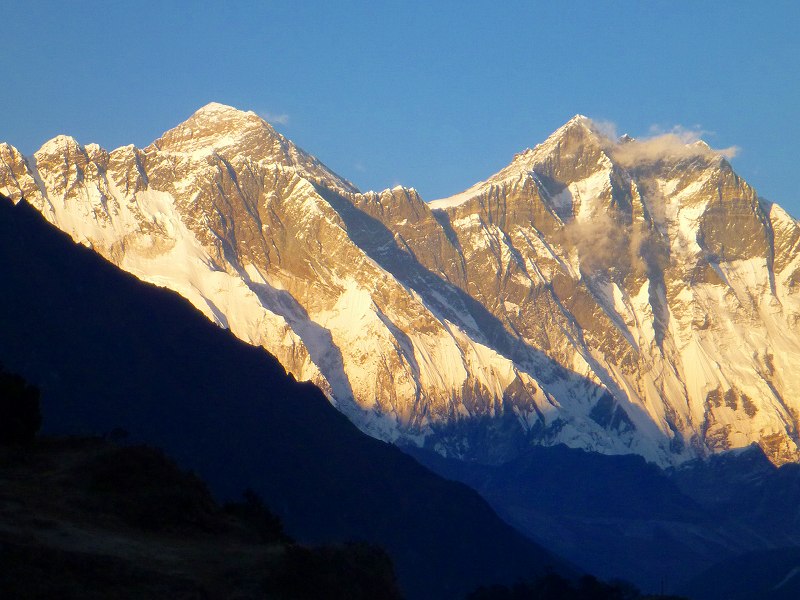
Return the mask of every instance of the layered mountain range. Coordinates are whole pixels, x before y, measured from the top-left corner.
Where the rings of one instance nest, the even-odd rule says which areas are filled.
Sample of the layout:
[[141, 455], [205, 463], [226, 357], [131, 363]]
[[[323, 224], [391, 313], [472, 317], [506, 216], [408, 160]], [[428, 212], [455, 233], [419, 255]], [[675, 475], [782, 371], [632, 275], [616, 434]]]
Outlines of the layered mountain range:
[[780, 207], [764, 200], [734, 172], [725, 158], [702, 142], [685, 144], [676, 139], [639, 140], [609, 136], [587, 117], [576, 116], [541, 144], [517, 155], [506, 168], [457, 196], [427, 203], [410, 187], [364, 193], [282, 136], [254, 113], [211, 103], [143, 150], [129, 146], [110, 151], [60, 135], [27, 158], [7, 143], [0, 145], [0, 192], [16, 202], [24, 198], [60, 229], [140, 279], [178, 291], [209, 318], [248, 343], [265, 347], [298, 379], [316, 382], [340, 410], [367, 433], [388, 441], [426, 446], [448, 456], [501, 463], [529, 444], [565, 445], [610, 454], [636, 453], [664, 467], [756, 442], [776, 464], [800, 459], [800, 225]]
[[[378, 545], [390, 554], [403, 596], [413, 600], [461, 598], [481, 584], [511, 583], [544, 574], [549, 567], [567, 575], [575, 570], [504, 523], [472, 489], [434, 475], [400, 449], [363, 434], [313, 385], [290, 378], [276, 359], [207, 321], [185, 298], [126, 274], [51, 225], [30, 204], [0, 198], [0, 276], [8, 293], [0, 294], [0, 360], [4, 373], [16, 373], [40, 390], [43, 434], [108, 436], [129, 444], [143, 443], [163, 449], [182, 467], [203, 478], [218, 501], [260, 497], [298, 542], [316, 544], [364, 541]], [[48, 456], [52, 443], [38, 446], [1, 448], [0, 490], [0, 589], [6, 591], [11, 580], [29, 591], [22, 597], [111, 597], [262, 598], [265, 594], [231, 589], [264, 580], [269, 568], [230, 538], [213, 537], [217, 529], [206, 517], [207, 501], [177, 484], [158, 462], [126, 453], [108, 457], [89, 479], [63, 469], [76, 458]], [[376, 574], [368, 554], [355, 559], [353, 564]], [[135, 525], [158, 527], [169, 538], [149, 536]], [[320, 582], [322, 592], [291, 597], [330, 596], [331, 589]], [[206, 590], [179, 584], [186, 574]], [[4, 396], [4, 419], [17, 417]], [[244, 526], [254, 535], [260, 530], [256, 521]], [[361, 587], [362, 597], [384, 597]], [[266, 554], [278, 559], [281, 551], [272, 547]], [[347, 579], [339, 565], [334, 572]], [[179, 586], [163, 588], [170, 580]]]

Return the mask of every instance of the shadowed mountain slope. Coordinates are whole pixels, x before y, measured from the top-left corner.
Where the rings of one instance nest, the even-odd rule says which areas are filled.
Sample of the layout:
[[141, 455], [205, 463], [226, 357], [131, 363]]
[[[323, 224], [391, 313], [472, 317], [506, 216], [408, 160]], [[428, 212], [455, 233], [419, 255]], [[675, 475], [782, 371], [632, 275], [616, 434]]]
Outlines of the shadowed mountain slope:
[[683, 593], [702, 600], [794, 600], [800, 597], [800, 547], [790, 547], [749, 553], [745, 555], [721, 562], [708, 569], [684, 586]]
[[[535, 540], [601, 578], [620, 578], [652, 592], [663, 588], [673, 593], [683, 588], [682, 583], [703, 577], [702, 572], [709, 568], [709, 581], [724, 576], [724, 569], [712, 570], [717, 563], [726, 564], [740, 556], [763, 556], [800, 545], [800, 465], [788, 464], [776, 467], [756, 444], [745, 450], [714, 455], [709, 459], [698, 459], [665, 471], [635, 455], [609, 456], [561, 446], [529, 448], [514, 460], [497, 466], [453, 460], [423, 449], [407, 448], [408, 452], [434, 471], [450, 479], [466, 483], [481, 493], [501, 517]], [[758, 597], [759, 588], [755, 580], [750, 587], [741, 579], [736, 586], [744, 597]]]
[[51, 226], [27, 203], [14, 204], [0, 200], [0, 275], [5, 293], [0, 295], [0, 362], [41, 388], [45, 432], [100, 433], [123, 427], [133, 439], [162, 447], [182, 465], [202, 475], [218, 498], [237, 498], [245, 488], [253, 488], [283, 520], [289, 533], [304, 542], [367, 541], [382, 545], [392, 557], [403, 591], [411, 598], [457, 598], [481, 583], [509, 582], [534, 576], [551, 564], [561, 569], [563, 563], [504, 524], [478, 495], [462, 485], [442, 480], [390, 445], [365, 436], [332, 407], [316, 386], [294, 382], [275, 359], [215, 326], [176, 294], [142, 283], [71, 240]]

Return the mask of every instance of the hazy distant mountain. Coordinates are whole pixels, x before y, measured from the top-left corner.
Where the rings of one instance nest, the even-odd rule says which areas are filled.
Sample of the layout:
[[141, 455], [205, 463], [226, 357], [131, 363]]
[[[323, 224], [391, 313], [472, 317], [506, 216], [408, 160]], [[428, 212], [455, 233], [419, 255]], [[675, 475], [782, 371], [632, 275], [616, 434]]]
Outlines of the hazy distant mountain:
[[800, 596], [800, 547], [790, 547], [750, 553], [725, 561], [710, 568], [682, 588], [684, 593], [699, 600], [794, 600]]
[[517, 581], [543, 573], [549, 564], [562, 571], [563, 563], [501, 521], [477, 494], [463, 485], [443, 480], [394, 447], [364, 435], [330, 405], [319, 388], [292, 380], [275, 359], [210, 323], [179, 295], [136, 280], [50, 226], [32, 206], [0, 198], [0, 333], [0, 364], [40, 387], [45, 431], [84, 434], [128, 430], [131, 439], [162, 447], [183, 466], [202, 476], [219, 499], [238, 499], [247, 487], [255, 491], [282, 519], [291, 535], [304, 542], [367, 541], [381, 545], [392, 557], [403, 592], [410, 598], [459, 598], [480, 584]]
[[[549, 549], [569, 559], [595, 575], [608, 579], [621, 577], [651, 592], [681, 590], [687, 581], [704, 582], [701, 573], [719, 563], [741, 555], [800, 546], [800, 466], [794, 463], [775, 467], [757, 446], [738, 452], [715, 455], [709, 460], [694, 459], [666, 472], [634, 455], [610, 456], [561, 446], [551, 447], [534, 446], [502, 465], [485, 465], [445, 458], [424, 449], [410, 449], [410, 453], [435, 471], [477, 489], [504, 519]], [[737, 588], [753, 597], [758, 588], [738, 579]], [[705, 600], [706, 595], [690, 595], [698, 600]]]
[[412, 188], [364, 194], [277, 133], [256, 115], [211, 103], [143, 150], [128, 146], [110, 152], [60, 135], [26, 158], [9, 145], [0, 145], [0, 191], [16, 200], [25, 198], [61, 229], [137, 277], [179, 291], [207, 316], [245, 341], [266, 347], [296, 378], [316, 382], [359, 427], [381, 439], [427, 445], [444, 454], [496, 462], [514, 456], [529, 443], [566, 445], [611, 454], [635, 452], [663, 466], [756, 442], [775, 463], [797, 460], [800, 378], [800, 226], [780, 207], [760, 199], [722, 157], [701, 142], [687, 145], [669, 137], [656, 140], [609, 139], [588, 118], [577, 116], [541, 144], [516, 156], [510, 165], [456, 197], [425, 203]]

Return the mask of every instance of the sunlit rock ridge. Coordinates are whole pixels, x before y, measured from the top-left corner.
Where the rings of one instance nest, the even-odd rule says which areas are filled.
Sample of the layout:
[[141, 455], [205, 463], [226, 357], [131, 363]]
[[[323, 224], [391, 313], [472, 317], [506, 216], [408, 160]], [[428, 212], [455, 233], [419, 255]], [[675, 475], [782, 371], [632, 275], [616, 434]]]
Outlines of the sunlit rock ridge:
[[143, 150], [129, 146], [110, 151], [60, 135], [26, 158], [9, 144], [0, 144], [0, 194], [30, 202], [51, 222], [136, 277], [180, 292], [208, 317], [247, 342], [267, 348], [296, 378], [318, 383], [338, 407], [366, 432], [392, 442], [424, 444], [450, 456], [500, 462], [528, 444], [565, 444], [604, 453], [637, 453], [663, 466], [757, 442], [776, 464], [800, 459], [800, 226], [782, 208], [760, 198], [721, 155], [704, 144], [608, 138], [590, 119], [578, 115], [535, 148], [519, 153], [506, 168], [455, 197], [425, 203], [413, 188], [364, 193], [282, 136], [254, 113], [211, 103]]

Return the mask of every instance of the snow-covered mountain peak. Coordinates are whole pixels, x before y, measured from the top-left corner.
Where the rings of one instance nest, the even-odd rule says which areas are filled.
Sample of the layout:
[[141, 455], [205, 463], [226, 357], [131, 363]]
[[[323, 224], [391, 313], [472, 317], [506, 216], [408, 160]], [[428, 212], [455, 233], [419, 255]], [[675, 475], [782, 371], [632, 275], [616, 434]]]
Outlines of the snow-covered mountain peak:
[[35, 152], [35, 156], [47, 156], [60, 155], [71, 151], [80, 150], [81, 146], [74, 137], [66, 135], [59, 135], [44, 143], [39, 150]]
[[606, 151], [612, 143], [590, 118], [578, 114], [554, 132], [542, 143], [516, 154], [510, 164], [485, 180], [477, 183], [464, 191], [451, 197], [432, 201], [430, 205], [432, 209], [441, 210], [460, 206], [498, 186], [514, 185], [534, 172], [559, 181], [570, 182], [582, 180], [594, 175], [598, 170], [610, 171], [612, 162]]
[[21, 153], [13, 146], [5, 142], [0, 143], [0, 160], [8, 164], [11, 160], [12, 161], [23, 158], [22, 157]]
[[545, 148], [559, 143], [563, 143], [565, 139], [580, 140], [584, 143], [598, 143], [605, 142], [608, 138], [601, 130], [593, 120], [586, 116], [579, 114], [573, 117], [549, 136], [545, 141], [534, 148]]
[[275, 130], [272, 126], [253, 111], [244, 111], [222, 104], [212, 102], [199, 109], [183, 123], [165, 133], [146, 148], [146, 152], [174, 153], [183, 155], [190, 160], [206, 161], [209, 156], [216, 155], [230, 162], [250, 161], [270, 165], [277, 165], [295, 170], [300, 176], [330, 188], [353, 192], [358, 191], [354, 185], [334, 173], [314, 157], [303, 151]]
[[212, 128], [223, 122], [232, 127], [245, 128], [267, 124], [274, 133], [274, 131], [267, 121], [251, 110], [242, 110], [232, 106], [214, 102], [210, 102], [195, 111], [189, 120], [196, 124], [208, 123]]
[[232, 106], [216, 102], [210, 102], [199, 109], [193, 114], [196, 116], [202, 116], [210, 118], [213, 118], [213, 115], [218, 115], [220, 114], [245, 116], [254, 115], [256, 114], [252, 111], [243, 111]]
[[590, 132], [596, 131], [595, 123], [587, 116], [581, 114], [577, 114], [548, 137], [552, 138], [557, 137], [562, 137], [570, 132], [577, 130], [584, 130]]
[[216, 103], [211, 103], [198, 110], [183, 123], [165, 133], [146, 149], [191, 154], [199, 154], [255, 142], [279, 142], [280, 136], [268, 123], [252, 112], [241, 111], [232, 107]]
[[585, 163], [592, 165], [604, 162], [606, 167], [610, 166], [605, 150], [612, 142], [590, 118], [580, 114], [575, 116], [549, 136], [545, 141], [516, 155], [509, 165], [494, 176], [489, 180], [500, 180], [522, 173], [535, 170], [537, 166], [548, 163], [552, 164], [569, 162], [574, 164]]

